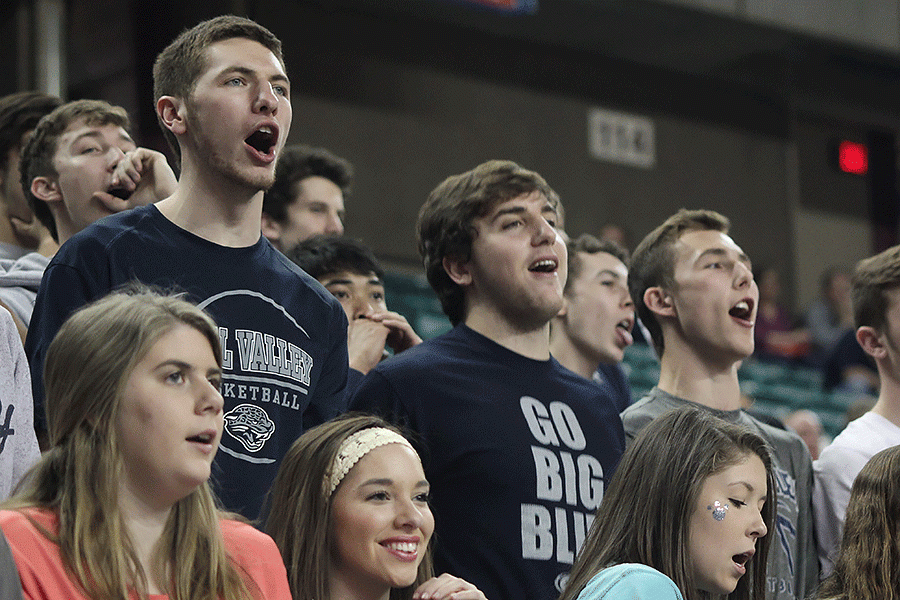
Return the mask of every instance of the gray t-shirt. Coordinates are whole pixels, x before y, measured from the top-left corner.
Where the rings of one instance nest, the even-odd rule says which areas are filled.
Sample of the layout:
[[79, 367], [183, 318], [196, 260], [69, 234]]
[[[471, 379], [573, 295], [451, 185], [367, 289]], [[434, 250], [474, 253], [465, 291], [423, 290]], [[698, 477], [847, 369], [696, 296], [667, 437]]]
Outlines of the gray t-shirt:
[[813, 476], [811, 458], [803, 442], [795, 433], [778, 429], [763, 423], [741, 410], [721, 411], [674, 396], [655, 387], [643, 398], [621, 413], [627, 444], [631, 443], [638, 432], [653, 419], [670, 410], [689, 405], [700, 407], [725, 420], [745, 426], [765, 439], [772, 449], [777, 499], [776, 524], [768, 533], [771, 537], [767, 573], [767, 585], [766, 596], [768, 600], [794, 600], [804, 598], [816, 588], [818, 581], [818, 560], [813, 528], [812, 489]]
[[17, 570], [10, 548], [6, 539], [1, 530], [0, 532], [0, 600], [23, 600], [22, 589]]

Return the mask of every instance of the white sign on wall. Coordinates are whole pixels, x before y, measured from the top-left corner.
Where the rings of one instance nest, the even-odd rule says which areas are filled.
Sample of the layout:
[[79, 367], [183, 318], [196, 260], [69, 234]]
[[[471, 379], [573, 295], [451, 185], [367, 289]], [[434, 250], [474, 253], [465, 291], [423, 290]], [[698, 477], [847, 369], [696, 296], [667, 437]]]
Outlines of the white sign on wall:
[[655, 166], [655, 127], [652, 119], [636, 115], [597, 108], [591, 108], [588, 113], [588, 138], [589, 152], [593, 157], [610, 162], [649, 169]]

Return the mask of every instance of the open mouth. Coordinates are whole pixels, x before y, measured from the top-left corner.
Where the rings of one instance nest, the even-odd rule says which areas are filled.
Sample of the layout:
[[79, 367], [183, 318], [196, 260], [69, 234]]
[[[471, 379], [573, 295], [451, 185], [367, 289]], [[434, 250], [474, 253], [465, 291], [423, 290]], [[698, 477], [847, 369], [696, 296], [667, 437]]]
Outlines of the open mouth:
[[747, 564], [750, 561], [754, 554], [754, 552], [749, 552], [733, 555], [732, 559], [734, 563], [743, 569], [745, 569]]
[[729, 311], [729, 315], [733, 316], [733, 317], [748, 321], [752, 320], [753, 314], [753, 301], [745, 299], [734, 305]]
[[630, 333], [633, 327], [633, 321], [630, 319], [624, 319], [617, 323], [616, 328], [624, 331]]
[[269, 126], [262, 126], [245, 139], [246, 143], [262, 155], [271, 155], [277, 142], [277, 131]]
[[116, 186], [108, 189], [107, 192], [112, 195], [123, 200], [128, 200], [132, 194], [134, 190], [128, 190], [123, 187]]
[[207, 432], [199, 434], [186, 438], [190, 442], [205, 444], [211, 444], [215, 438], [215, 434]]
[[529, 270], [533, 272], [552, 273], [556, 271], [558, 266], [557, 261], [550, 259], [543, 259], [537, 261], [530, 266]]

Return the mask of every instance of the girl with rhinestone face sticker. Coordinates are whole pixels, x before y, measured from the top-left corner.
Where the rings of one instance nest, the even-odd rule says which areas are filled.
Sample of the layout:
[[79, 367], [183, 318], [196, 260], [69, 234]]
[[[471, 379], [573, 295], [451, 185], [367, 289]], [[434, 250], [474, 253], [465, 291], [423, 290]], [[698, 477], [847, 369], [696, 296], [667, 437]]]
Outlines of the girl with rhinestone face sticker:
[[420, 598], [440, 600], [452, 597], [457, 600], [485, 600], [484, 595], [472, 584], [448, 574], [433, 578], [429, 543], [434, 529], [434, 519], [428, 504], [429, 487], [418, 455], [408, 440], [395, 429], [376, 416], [346, 415], [308, 431], [296, 441], [284, 459], [270, 493], [271, 507], [266, 527], [279, 546], [286, 564], [293, 598], [334, 600], [408, 600]]
[[763, 600], [766, 588], [766, 564], [775, 509], [775, 488], [769, 451], [763, 439], [744, 427], [726, 422], [699, 408], [687, 406], [658, 417], [643, 429], [624, 455], [599, 508], [590, 531], [578, 555], [560, 600], [639, 598], [650, 600], [698, 600], [725, 595], [734, 600]]

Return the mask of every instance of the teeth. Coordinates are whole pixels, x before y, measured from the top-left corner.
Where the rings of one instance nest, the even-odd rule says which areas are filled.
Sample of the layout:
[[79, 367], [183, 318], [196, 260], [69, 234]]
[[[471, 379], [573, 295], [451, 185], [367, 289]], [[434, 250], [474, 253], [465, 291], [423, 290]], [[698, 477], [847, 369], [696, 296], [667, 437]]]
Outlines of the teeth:
[[418, 543], [410, 542], [396, 542], [387, 544], [386, 543], [386, 547], [392, 550], [408, 553], [415, 553], [418, 547]]
[[629, 322], [625, 320], [621, 321], [617, 324], [617, 327], [622, 328], [627, 330], [630, 326]]
[[742, 300], [736, 304], [734, 308], [738, 309], [739, 310], [749, 311], [750, 309], [748, 302], [744, 300]]
[[271, 134], [273, 133], [271, 128], [267, 126], [262, 126], [258, 131], [262, 133]]
[[540, 269], [551, 269], [555, 268], [556, 264], [554, 261], [548, 259], [542, 260], [535, 263], [531, 266], [531, 270]]

